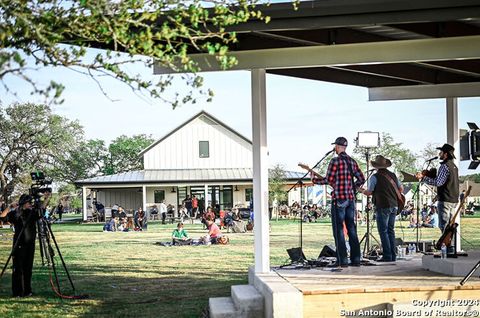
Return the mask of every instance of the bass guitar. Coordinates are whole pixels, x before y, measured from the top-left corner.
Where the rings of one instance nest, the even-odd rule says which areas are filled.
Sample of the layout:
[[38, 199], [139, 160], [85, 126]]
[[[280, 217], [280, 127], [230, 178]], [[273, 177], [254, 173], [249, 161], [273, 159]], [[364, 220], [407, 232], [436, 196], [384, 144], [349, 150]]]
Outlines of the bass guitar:
[[452, 240], [454, 235], [455, 235], [458, 225], [455, 221], [456, 218], [458, 214], [461, 210], [463, 206], [463, 205], [470, 193], [472, 187], [470, 186], [469, 186], [465, 194], [457, 208], [456, 212], [453, 216], [450, 221], [446, 226], [441, 236], [437, 242], [436, 243], [435, 248], [439, 251], [444, 243], [447, 247], [451, 246]]

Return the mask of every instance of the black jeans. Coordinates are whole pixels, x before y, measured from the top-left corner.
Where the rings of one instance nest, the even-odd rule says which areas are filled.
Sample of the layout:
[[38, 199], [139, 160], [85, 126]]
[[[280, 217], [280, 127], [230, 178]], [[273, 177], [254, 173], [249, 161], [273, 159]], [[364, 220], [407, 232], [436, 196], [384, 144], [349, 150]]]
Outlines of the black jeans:
[[32, 244], [27, 244], [19, 245], [13, 255], [12, 285], [12, 290], [13, 296], [26, 296], [32, 293], [31, 282], [35, 248], [35, 240]]

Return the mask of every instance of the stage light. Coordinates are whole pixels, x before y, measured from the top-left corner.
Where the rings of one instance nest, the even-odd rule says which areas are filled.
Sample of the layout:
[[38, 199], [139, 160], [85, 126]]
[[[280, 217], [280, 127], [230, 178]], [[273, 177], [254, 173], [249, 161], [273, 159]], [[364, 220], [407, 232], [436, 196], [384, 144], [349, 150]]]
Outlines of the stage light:
[[357, 138], [355, 139], [357, 148], [358, 147], [365, 148], [375, 148], [380, 146], [380, 136], [379, 132], [376, 132], [366, 131], [364, 132], [358, 132]]

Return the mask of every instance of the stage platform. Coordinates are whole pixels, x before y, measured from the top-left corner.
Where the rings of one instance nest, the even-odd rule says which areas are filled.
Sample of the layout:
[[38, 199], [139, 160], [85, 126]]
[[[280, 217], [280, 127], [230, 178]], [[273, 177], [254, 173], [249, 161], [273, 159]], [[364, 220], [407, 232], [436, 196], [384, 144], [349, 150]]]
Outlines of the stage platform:
[[[303, 313], [299, 317], [435, 317], [475, 317], [480, 313], [480, 269], [476, 272], [463, 287], [459, 283], [463, 277], [452, 277], [430, 271], [422, 268], [422, 255], [419, 254], [408, 260], [400, 260], [395, 263], [379, 263], [375, 266], [350, 267], [335, 271], [330, 268], [294, 269], [272, 269], [274, 273], [301, 293]], [[273, 314], [274, 318], [283, 316]]]

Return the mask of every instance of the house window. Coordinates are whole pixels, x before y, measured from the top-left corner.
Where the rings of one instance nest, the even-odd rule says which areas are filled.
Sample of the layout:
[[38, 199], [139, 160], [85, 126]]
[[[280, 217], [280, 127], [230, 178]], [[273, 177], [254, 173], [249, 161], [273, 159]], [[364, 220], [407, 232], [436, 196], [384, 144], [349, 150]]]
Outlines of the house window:
[[163, 201], [165, 198], [165, 191], [163, 190], [155, 190], [154, 193], [154, 201], [155, 203], [159, 203]]
[[245, 191], [245, 200], [246, 202], [250, 202], [253, 198], [253, 188], [246, 188]]
[[199, 157], [202, 158], [209, 158], [209, 141], [199, 141]]

